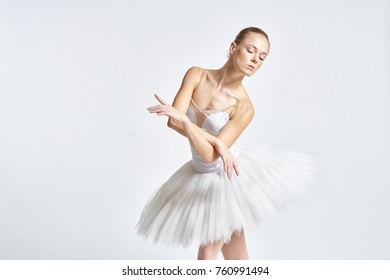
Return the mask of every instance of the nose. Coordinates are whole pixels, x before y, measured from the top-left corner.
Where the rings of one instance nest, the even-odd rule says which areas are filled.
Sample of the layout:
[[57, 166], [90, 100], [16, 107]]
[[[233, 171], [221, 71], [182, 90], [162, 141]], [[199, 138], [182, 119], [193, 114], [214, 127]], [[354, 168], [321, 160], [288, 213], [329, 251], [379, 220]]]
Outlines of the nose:
[[251, 60], [252, 62], [256, 64], [257, 62], [257, 58], [255, 55]]

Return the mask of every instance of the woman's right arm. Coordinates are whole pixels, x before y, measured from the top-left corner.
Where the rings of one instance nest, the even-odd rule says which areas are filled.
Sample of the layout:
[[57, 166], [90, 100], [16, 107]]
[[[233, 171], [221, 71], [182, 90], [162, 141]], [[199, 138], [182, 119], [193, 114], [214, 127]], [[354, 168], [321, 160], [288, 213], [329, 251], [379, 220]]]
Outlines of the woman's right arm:
[[[172, 105], [174, 108], [183, 113], [186, 114], [191, 102], [192, 95], [199, 83], [204, 70], [198, 67], [191, 67], [185, 74], [178, 92], [175, 97]], [[174, 119], [169, 117], [168, 119], [167, 126], [176, 131], [184, 136], [186, 136], [184, 132], [182, 124]]]
[[[191, 144], [194, 148], [203, 158], [207, 162], [211, 162], [220, 156], [214, 148], [217, 145], [223, 145], [218, 138], [210, 134], [187, 119], [185, 122], [180, 122], [171, 117], [168, 118], [167, 126], [188, 138]], [[192, 95], [198, 85], [203, 74], [204, 70], [198, 67], [191, 67], [185, 74], [180, 88], [173, 102], [172, 106], [181, 113], [186, 114], [191, 102]]]
[[204, 70], [198, 67], [192, 67], [186, 72], [181, 86], [175, 98], [172, 106], [158, 96], [156, 97], [162, 105], [159, 105], [149, 108], [149, 111], [156, 113], [159, 115], [167, 115], [169, 118], [167, 125], [187, 138], [194, 149], [201, 156], [205, 162], [210, 163], [221, 157], [224, 163], [224, 169], [230, 178], [233, 171], [234, 170], [238, 176], [238, 169], [232, 156], [228, 148], [223, 141], [205, 131], [201, 128], [191, 122], [186, 115], [193, 93], [199, 83]]
[[[220, 155], [224, 160], [224, 156], [229, 157], [227, 149], [230, 148], [250, 122], [254, 114], [254, 108], [250, 102], [243, 102], [234, 108], [234, 112], [231, 118], [221, 131], [217, 137], [210, 134], [201, 128], [191, 122], [188, 118], [184, 118], [179, 121], [172, 117], [169, 117], [167, 125], [189, 139], [190, 143], [206, 162], [214, 162]], [[192, 67], [186, 72], [181, 86], [173, 102], [172, 107], [184, 114], [187, 112], [193, 93], [198, 85], [203, 74], [204, 70], [198, 67]], [[208, 140], [206, 145], [204, 140]]]

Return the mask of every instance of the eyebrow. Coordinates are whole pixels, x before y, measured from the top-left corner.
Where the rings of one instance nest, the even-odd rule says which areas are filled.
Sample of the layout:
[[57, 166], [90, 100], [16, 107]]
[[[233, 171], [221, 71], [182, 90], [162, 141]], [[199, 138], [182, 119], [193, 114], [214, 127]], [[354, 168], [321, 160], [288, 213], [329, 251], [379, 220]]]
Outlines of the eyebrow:
[[[257, 51], [258, 48], [255, 46], [250, 44], [247, 46], [251, 46], [254, 47]], [[262, 52], [261, 54], [265, 54], [268, 55], [266, 52]]]

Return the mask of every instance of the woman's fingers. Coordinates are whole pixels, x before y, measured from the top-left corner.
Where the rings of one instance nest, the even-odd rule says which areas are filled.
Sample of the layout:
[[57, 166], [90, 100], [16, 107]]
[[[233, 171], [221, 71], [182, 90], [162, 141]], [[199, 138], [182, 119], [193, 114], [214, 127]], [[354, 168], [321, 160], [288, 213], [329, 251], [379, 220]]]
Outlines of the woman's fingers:
[[151, 113], [166, 112], [173, 111], [171, 106], [169, 105], [157, 105], [149, 107], [146, 109]]
[[154, 95], [159, 102], [164, 105], [168, 105], [169, 107], [170, 104], [160, 97], [160, 96], [156, 94]]
[[155, 95], [154, 95], [156, 98], [161, 104], [162, 105], [157, 105], [149, 107], [146, 109], [151, 113], [155, 113], [159, 110], [166, 110], [171, 108], [172, 106], [158, 95], [156, 93]]
[[[175, 108], [168, 103], [162, 98], [159, 95], [155, 94], [155, 98], [162, 104], [153, 106], [147, 108], [150, 113], [155, 113], [160, 116], [161, 115], [165, 115], [169, 117], [179, 121], [183, 119], [183, 114], [179, 113]], [[223, 146], [218, 148], [221, 157], [223, 161], [224, 172], [227, 173], [228, 178], [231, 179], [233, 171], [238, 177], [239, 173], [238, 168], [236, 163], [234, 159], [227, 148]]]
[[227, 171], [227, 175], [230, 180], [232, 177], [231, 166], [232, 165], [228, 164]]
[[230, 180], [232, 177], [233, 169], [237, 176], [239, 176], [239, 172], [238, 167], [235, 161], [232, 157], [221, 156], [221, 157], [223, 161], [224, 171], [227, 175]]
[[151, 113], [156, 110], [160, 110], [161, 109], [161, 105], [158, 105], [154, 106], [147, 108], [150, 113], [151, 111]]
[[[178, 121], [183, 121], [185, 118], [185, 114], [181, 113], [178, 111], [172, 106], [168, 104], [160, 104], [162, 105], [157, 105], [149, 107], [146, 109], [151, 113], [155, 113], [159, 116], [164, 115], [169, 117]], [[159, 97], [158, 96], [160, 102], [163, 103], [165, 103], [165, 101]], [[156, 97], [157, 99], [157, 94]]]
[[153, 113], [158, 111], [165, 110], [168, 108], [164, 108], [163, 105], [157, 105], [155, 106], [154, 106], [147, 108], [149, 112]]
[[224, 168], [224, 172], [227, 173], [227, 165], [228, 167], [227, 159], [225, 157], [221, 157], [223, 161]]
[[238, 167], [235, 161], [233, 163], [233, 167], [237, 176], [239, 176], [239, 172]]
[[231, 164], [229, 158], [225, 158], [225, 172], [227, 175], [230, 180], [231, 178]]

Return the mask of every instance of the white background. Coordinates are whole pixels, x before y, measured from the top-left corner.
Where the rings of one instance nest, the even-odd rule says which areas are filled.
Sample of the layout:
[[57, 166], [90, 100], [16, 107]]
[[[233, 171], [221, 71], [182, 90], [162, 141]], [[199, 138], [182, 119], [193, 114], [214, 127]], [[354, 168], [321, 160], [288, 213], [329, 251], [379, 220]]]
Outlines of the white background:
[[107, 1], [0, 1], [0, 259], [196, 259], [197, 247], [187, 250], [168, 248], [139, 238], [134, 229], [142, 209], [150, 195], [178, 168], [191, 157], [186, 139], [166, 127], [166, 119], [149, 114], [145, 108], [156, 103], [152, 94], [158, 93], [169, 101], [173, 100], [186, 70], [193, 65], [215, 69], [225, 64], [229, 44], [241, 29], [248, 26], [259, 26], [268, 33], [271, 43], [271, 53], [257, 74], [243, 81], [256, 108], [255, 118], [240, 140], [244, 145], [268, 144], [289, 148], [303, 148], [316, 152], [323, 173], [318, 190], [314, 192], [301, 204], [293, 205], [282, 215], [246, 235], [250, 257], [254, 259], [390, 259], [390, 253], [390, 188], [390, 37], [389, 2], [384, 0], [258, 1]]

